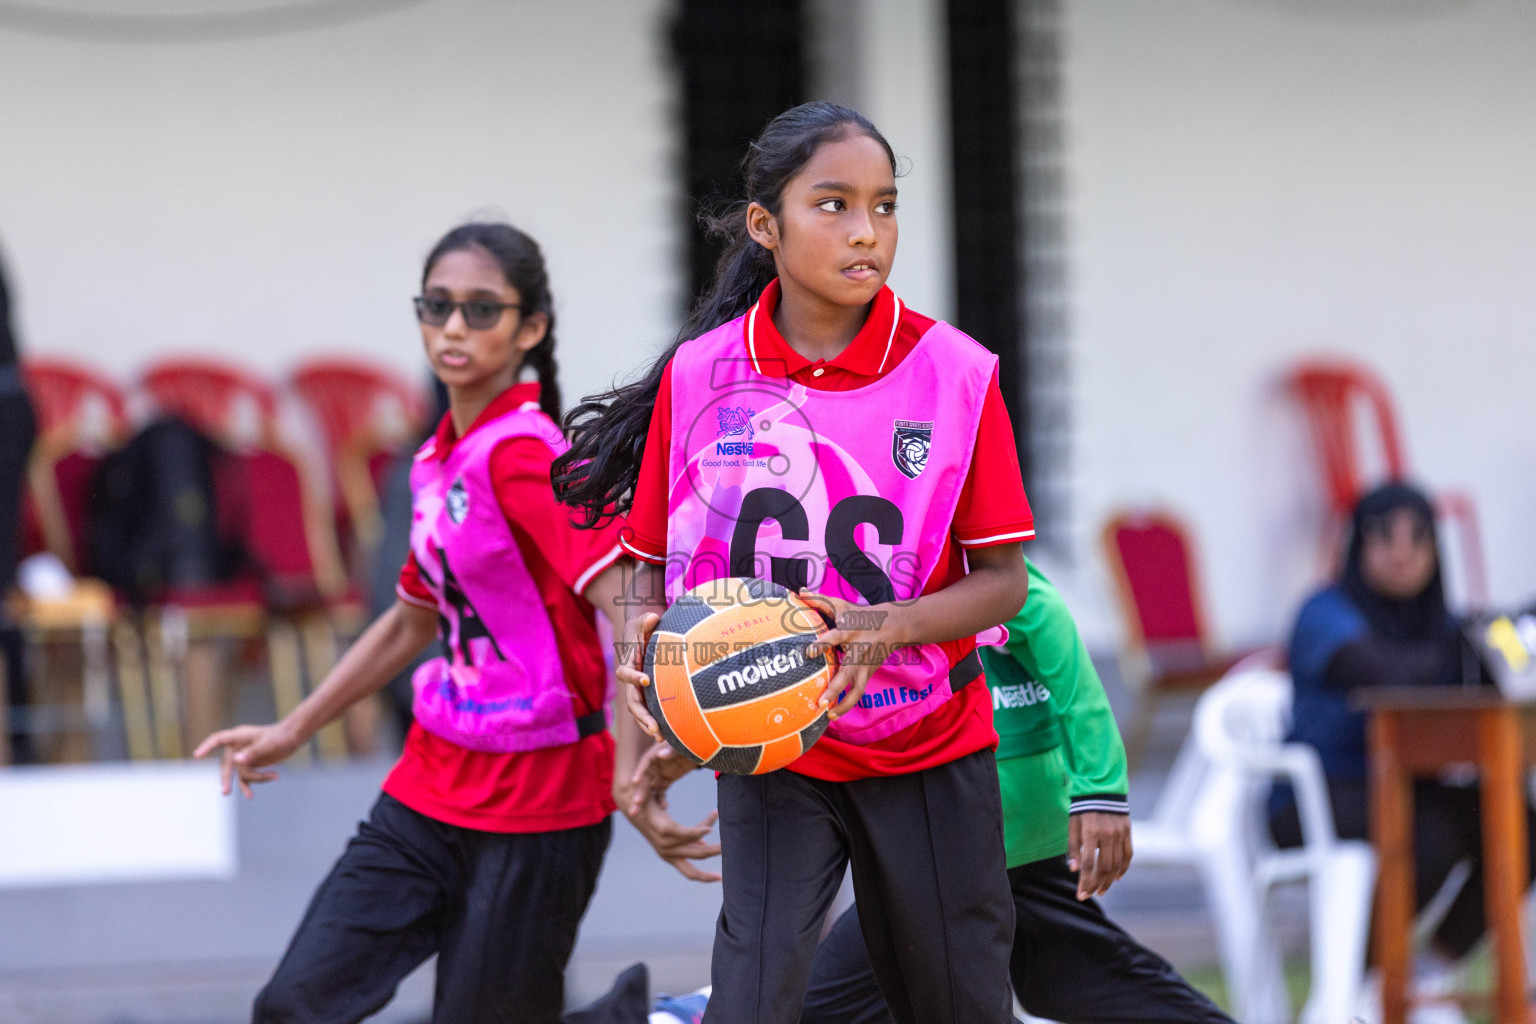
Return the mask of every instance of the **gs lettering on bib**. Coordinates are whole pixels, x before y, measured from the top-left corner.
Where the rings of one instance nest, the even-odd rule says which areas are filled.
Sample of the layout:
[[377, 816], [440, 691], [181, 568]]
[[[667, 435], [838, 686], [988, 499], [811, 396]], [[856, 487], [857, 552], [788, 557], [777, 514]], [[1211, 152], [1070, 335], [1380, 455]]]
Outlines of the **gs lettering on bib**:
[[[807, 587], [862, 605], [917, 599], [942, 557], [970, 463], [983, 403], [998, 358], [947, 323], [936, 323], [894, 370], [874, 383], [851, 391], [820, 391], [760, 371], [753, 342], [755, 306], [749, 313], [681, 346], [673, 358], [667, 565], [665, 573], [668, 601], [701, 582], [732, 576], [758, 576], [792, 588]], [[859, 704], [828, 729], [846, 742], [869, 744], [899, 731], [933, 711], [951, 696], [948, 658], [941, 647], [930, 644], [895, 651], [874, 671]]]
[[497, 500], [490, 476], [490, 456], [504, 439], [536, 436], [558, 454], [567, 448], [558, 428], [533, 402], [476, 428], [459, 441], [446, 459], [439, 459], [430, 440], [417, 455], [411, 473], [413, 509], [411, 544], [424, 583], [437, 600], [443, 654], [419, 667], [413, 675], [413, 714], [424, 729], [467, 748], [493, 752], [524, 751], [573, 743], [580, 738], [575, 697], [566, 682], [554, 631], [541, 596]]

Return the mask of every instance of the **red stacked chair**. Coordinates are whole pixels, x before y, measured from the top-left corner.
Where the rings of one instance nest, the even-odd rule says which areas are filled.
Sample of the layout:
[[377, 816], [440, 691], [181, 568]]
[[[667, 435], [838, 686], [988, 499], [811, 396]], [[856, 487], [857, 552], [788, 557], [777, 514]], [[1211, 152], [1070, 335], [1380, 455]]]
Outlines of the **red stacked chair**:
[[24, 379], [38, 416], [39, 434], [29, 469], [27, 506], [24, 513], [23, 555], [48, 549], [75, 573], [80, 572], [83, 550], [85, 511], [91, 477], [105, 454], [125, 441], [129, 431], [126, 399], [116, 384], [84, 367], [62, 360], [28, 359], [23, 366]]
[[[278, 424], [278, 405], [274, 392], [263, 382], [233, 366], [205, 359], [164, 360], [146, 371], [141, 385], [161, 412], [179, 416], [232, 452], [219, 462], [215, 476], [221, 531], [240, 538], [259, 570], [227, 583], [175, 590], [162, 598], [148, 624], [151, 672], [157, 707], [157, 742], [162, 756], [179, 756], [182, 749], [178, 715], [171, 712], [177, 693], [174, 670], [198, 641], [220, 637], [249, 638], [265, 634], [277, 714], [286, 714], [303, 698], [304, 661], [312, 679], [319, 680], [335, 661], [335, 638], [328, 619], [332, 604], [346, 599], [346, 580], [323, 486], [318, 486], [309, 467], [283, 442]], [[317, 741], [326, 756], [345, 755], [345, 737], [338, 726], [323, 730]]]
[[1209, 639], [1193, 545], [1183, 522], [1166, 510], [1125, 511], [1112, 517], [1103, 529], [1102, 544], [1114, 579], [1127, 631], [1127, 657], [1121, 662], [1127, 686], [1139, 692], [1134, 722], [1126, 735], [1128, 756], [1134, 764], [1142, 751], [1157, 703], [1171, 695], [1196, 693], [1216, 681], [1251, 651], [1224, 653], [1216, 651]]
[[[1408, 477], [1408, 464], [1392, 400], [1383, 382], [1365, 366], [1342, 359], [1316, 359], [1303, 362], [1290, 373], [1287, 384], [1303, 408], [1310, 430], [1329, 507], [1327, 535], [1323, 544], [1330, 574], [1338, 566], [1345, 524], [1374, 475], [1367, 472], [1356, 429], [1362, 409], [1369, 416], [1384, 465], [1375, 480], [1402, 481]], [[1464, 593], [1469, 605], [1478, 609], [1487, 603], [1487, 582], [1476, 509], [1470, 496], [1461, 492], [1440, 492], [1434, 497], [1438, 518], [1453, 523], [1459, 535]]]
[[423, 396], [390, 371], [362, 362], [341, 357], [309, 361], [292, 372], [290, 387], [314, 417], [324, 437], [337, 497], [336, 516], [339, 534], [352, 542], [346, 545], [353, 556], [354, 579], [360, 578], [357, 568], [371, 556], [383, 532], [379, 497], [391, 462], [418, 431], [424, 415]]
[[[30, 459], [23, 513], [21, 555], [50, 551], [78, 578], [82, 571], [87, 503], [93, 473], [107, 453], [125, 440], [129, 427], [126, 399], [114, 382], [78, 364], [62, 360], [32, 358], [23, 363], [24, 378], [38, 417], [39, 434]], [[99, 580], [77, 578], [70, 592], [57, 598], [20, 600], [13, 612], [33, 645], [73, 644], [80, 648], [83, 709], [89, 726], [103, 726], [110, 718], [110, 635], [113, 630], [131, 629], [118, 615], [111, 590]], [[83, 759], [89, 751], [71, 748], [72, 737], [83, 737], [83, 733], [69, 728], [59, 730], [66, 740], [53, 753], [67, 760]], [[62, 708], [75, 704], [73, 697], [44, 701]], [[135, 666], [120, 666], [120, 678], [130, 678]], [[125, 700], [125, 712], [132, 726], [133, 711]], [[130, 741], [144, 732], [130, 728]], [[129, 648], [119, 643], [119, 653]]]

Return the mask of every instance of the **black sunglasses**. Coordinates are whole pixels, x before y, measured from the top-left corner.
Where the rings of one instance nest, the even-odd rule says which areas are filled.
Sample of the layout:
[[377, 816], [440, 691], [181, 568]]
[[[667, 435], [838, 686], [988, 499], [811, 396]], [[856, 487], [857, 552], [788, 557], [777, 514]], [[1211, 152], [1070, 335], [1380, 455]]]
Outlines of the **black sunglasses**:
[[413, 299], [418, 321], [429, 326], [440, 327], [446, 325], [455, 309], [461, 310], [466, 325], [471, 329], [484, 330], [496, 326], [505, 310], [512, 309], [520, 310], [522, 305], [515, 303], [500, 303], [489, 300], [475, 299], [459, 302], [447, 298], [431, 296], [418, 296]]

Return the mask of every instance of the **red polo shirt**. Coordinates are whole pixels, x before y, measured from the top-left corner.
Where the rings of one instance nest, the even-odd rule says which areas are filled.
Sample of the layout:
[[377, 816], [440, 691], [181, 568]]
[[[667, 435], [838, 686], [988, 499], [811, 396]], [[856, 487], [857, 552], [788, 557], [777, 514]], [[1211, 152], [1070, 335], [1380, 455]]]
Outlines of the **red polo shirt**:
[[[925, 594], [949, 585], [964, 575], [963, 549], [1019, 542], [1034, 537], [1033, 520], [1022, 485], [1013, 430], [994, 375], [983, 403], [970, 470], [961, 493], [940, 568], [931, 575]], [[943, 764], [996, 744], [988, 687], [979, 678], [943, 706], [902, 731], [869, 745], [851, 744], [826, 734], [789, 770], [831, 781], [912, 772]], [[764, 290], [756, 308], [753, 357], [763, 373], [786, 377], [811, 389], [842, 391], [868, 386], [898, 366], [935, 321], [907, 309], [889, 288], [882, 288], [863, 327], [842, 353], [829, 360], [808, 360], [784, 340], [771, 319], [781, 293], [777, 279]], [[661, 565], [666, 555], [671, 408], [670, 364], [664, 371], [652, 417], [632, 509], [621, 541], [632, 556]], [[973, 638], [942, 643], [953, 665], [976, 647]]]
[[[614, 742], [607, 730], [568, 745], [518, 753], [474, 752], [414, 724], [408, 732], [401, 758], [383, 784], [384, 791], [420, 813], [450, 824], [490, 832], [535, 832], [595, 825], [615, 809], [612, 797]], [[595, 626], [596, 610], [581, 595], [588, 583], [622, 555], [618, 539], [622, 520], [601, 529], [581, 530], [571, 524], [567, 510], [556, 502], [550, 482], [551, 450], [537, 438], [520, 437], [501, 442], [490, 455], [490, 475], [501, 510], [506, 517], [557, 636], [564, 676], [579, 698], [578, 714], [602, 707], [607, 687], [607, 670]], [[470, 432], [529, 401], [538, 401], [538, 384], [517, 384], [496, 398], [470, 427]], [[396, 593], [402, 601], [436, 610], [435, 599], [422, 582], [413, 554], [402, 569]], [[429, 457], [446, 459], [458, 440], [450, 414], [439, 425]]]

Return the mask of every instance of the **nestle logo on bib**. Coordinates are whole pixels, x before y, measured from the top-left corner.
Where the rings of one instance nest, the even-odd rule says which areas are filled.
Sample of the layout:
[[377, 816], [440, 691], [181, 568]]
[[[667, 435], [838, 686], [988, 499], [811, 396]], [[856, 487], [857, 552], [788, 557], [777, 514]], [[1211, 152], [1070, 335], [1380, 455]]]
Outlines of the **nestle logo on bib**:
[[715, 451], [717, 455], [753, 456], [755, 431], [752, 422], [754, 410], [740, 406], [721, 406], [717, 408], [718, 430], [718, 437], [722, 439], [729, 438], [737, 439], [728, 441], [724, 440], [717, 441]]

